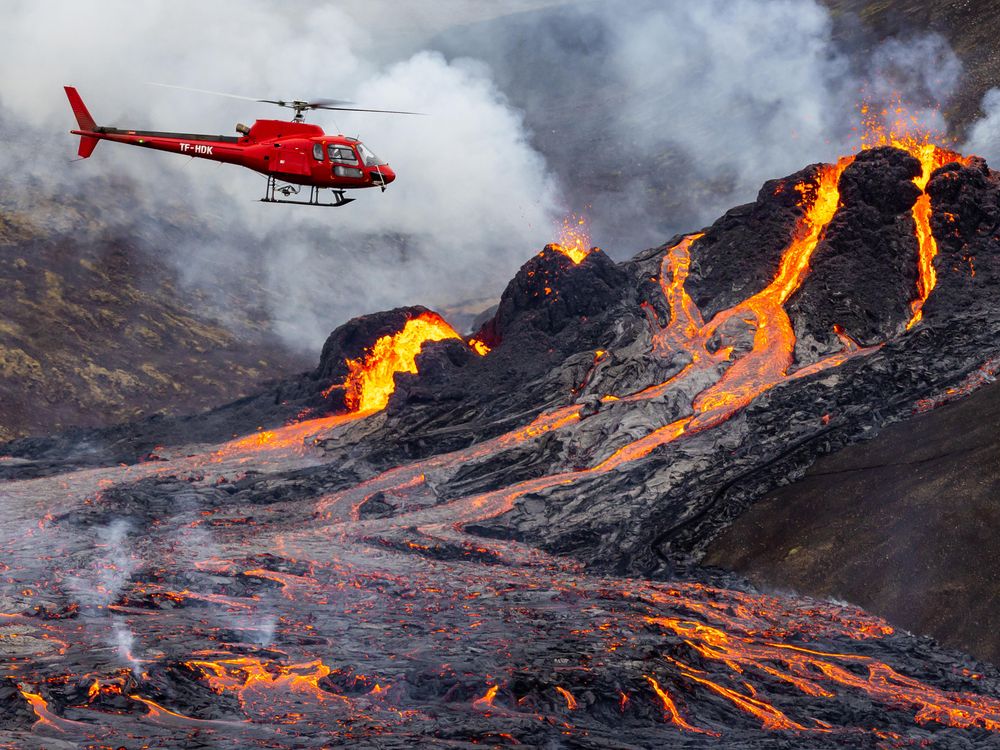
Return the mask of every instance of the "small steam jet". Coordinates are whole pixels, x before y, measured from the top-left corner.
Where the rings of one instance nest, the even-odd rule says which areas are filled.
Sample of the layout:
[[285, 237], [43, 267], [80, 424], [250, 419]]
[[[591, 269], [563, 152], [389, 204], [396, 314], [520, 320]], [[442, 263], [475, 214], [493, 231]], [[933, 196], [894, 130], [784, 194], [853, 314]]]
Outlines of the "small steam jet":
[[[304, 122], [305, 111], [326, 110], [415, 115], [423, 113], [346, 107], [350, 102], [338, 100], [290, 101], [261, 99], [161, 84], [155, 85], [272, 104], [295, 111], [293, 120], [258, 120], [250, 127], [241, 123], [236, 125], [237, 137], [124, 129], [97, 125], [75, 87], [64, 87], [80, 129], [69, 131], [81, 137], [78, 154], [80, 158], [89, 158], [101, 139], [247, 167], [266, 176], [267, 185], [262, 202], [334, 207], [346, 205], [355, 199], [346, 197], [346, 190], [380, 187], [383, 192], [395, 178], [394, 170], [358, 140], [342, 135], [328, 135], [320, 126]], [[320, 202], [320, 191], [328, 188], [333, 191], [334, 202]], [[302, 187], [310, 188], [308, 200], [289, 200], [291, 196], [298, 195]]]

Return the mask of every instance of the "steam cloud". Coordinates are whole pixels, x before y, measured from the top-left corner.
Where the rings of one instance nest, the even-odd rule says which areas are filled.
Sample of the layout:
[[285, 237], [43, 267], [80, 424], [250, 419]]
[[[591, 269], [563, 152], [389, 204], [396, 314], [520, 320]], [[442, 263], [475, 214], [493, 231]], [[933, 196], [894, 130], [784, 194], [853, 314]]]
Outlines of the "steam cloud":
[[[36, 170], [37, 177], [60, 183], [99, 173], [129, 175], [148, 193], [168, 196], [176, 211], [193, 217], [188, 234], [166, 243], [191, 284], [207, 274], [257, 272], [264, 278], [279, 331], [293, 344], [315, 350], [333, 327], [352, 315], [400, 304], [438, 304], [495, 293], [531, 250], [550, 240], [557, 216], [554, 187], [542, 159], [529, 145], [520, 118], [492, 83], [486, 66], [470, 60], [447, 60], [439, 54], [424, 51], [387, 65], [382, 42], [337, 8], [252, 1], [241, 4], [237, 30], [230, 7], [186, 1], [135, 4], [118, 0], [87, 9], [74, 2], [16, 3], [6, 11], [0, 39], [7, 53], [0, 63], [7, 130], [15, 130], [22, 120], [34, 129], [43, 154], [61, 154]], [[369, 190], [352, 208], [334, 211], [262, 206], [251, 201], [263, 192], [263, 178], [241, 170], [103, 144], [93, 160], [69, 167], [75, 146], [66, 132], [73, 123], [60, 86], [76, 84], [96, 119], [105, 124], [194, 132], [229, 132], [237, 120], [286, 116], [263, 105], [145, 87], [152, 80], [268, 98], [331, 96], [356, 100], [360, 105], [428, 112], [431, 116], [410, 118], [349, 114], [311, 118], [332, 131], [358, 135], [397, 171], [398, 181], [384, 194]], [[118, 213], [121, 195], [95, 193], [90, 198], [95, 214]], [[129, 207], [139, 216], [164, 214], [154, 201], [128, 195]]]
[[[856, 148], [857, 104], [866, 95], [877, 104], [897, 96], [912, 107], [922, 125], [944, 130], [938, 110], [955, 89], [962, 65], [937, 35], [889, 40], [871, 52], [853, 53], [836, 45], [828, 11], [812, 0], [707, 0], [697, 3], [610, 0], [566, 3], [504, 18], [481, 8], [482, 24], [445, 26], [433, 39], [385, 33], [386, 12], [421, 14], [374, 3], [335, 7], [248, 0], [235, 22], [230, 8], [186, 0], [133, 3], [111, 0], [96, 7], [67, 2], [15, 2], [5, 13], [1, 130], [41, 155], [35, 178], [57, 193], [97, 176], [133, 181], [134, 190], [95, 192], [86, 199], [104, 221], [116, 221], [168, 255], [188, 284], [208, 288], [249, 275], [260, 278], [266, 304], [280, 334], [294, 346], [314, 351], [333, 327], [353, 315], [402, 304], [442, 305], [496, 295], [523, 259], [553, 237], [565, 209], [586, 211], [598, 242], [618, 258], [708, 223], [732, 205], [751, 200], [763, 181]], [[60, 86], [77, 84], [99, 123], [197, 132], [229, 131], [237, 120], [283, 116], [263, 105], [143, 86], [151, 80], [264, 97], [335, 96], [378, 107], [429, 112], [424, 118], [314, 113], [313, 121], [357, 135], [394, 166], [400, 178], [384, 195], [368, 190], [351, 207], [334, 211], [265, 206], [252, 202], [262, 189], [262, 178], [242, 170], [102, 143], [93, 159], [69, 167], [75, 146], [65, 132], [73, 123]], [[82, 221], [54, 210], [48, 220], [77, 228]], [[988, 138], [988, 120], [972, 132], [972, 141]], [[13, 136], [25, 121], [31, 131]]]
[[[106, 526], [95, 528], [95, 549], [100, 551], [95, 561], [95, 570], [91, 578], [77, 577], [67, 581], [78, 602], [88, 606], [85, 616], [99, 627], [100, 613], [107, 612], [108, 606], [115, 602], [134, 571], [139, 567], [140, 561], [131, 553], [129, 545], [129, 535], [132, 530], [129, 522], [123, 519], [116, 519]], [[141, 665], [134, 655], [135, 638], [127, 623], [120, 618], [110, 614], [111, 644], [123, 663], [129, 664], [134, 673], [138, 674], [141, 670]]]
[[858, 148], [859, 105], [866, 98], [877, 108], [899, 98], [924, 128], [945, 129], [937, 111], [955, 91], [962, 65], [941, 36], [927, 35], [888, 40], [872, 49], [850, 50], [836, 42], [830, 13], [818, 3], [783, 0], [707, 0], [697, 3], [607, 0], [586, 3], [443, 36], [443, 45], [455, 54], [478, 53], [490, 61], [501, 88], [523, 109], [542, 152], [561, 173], [567, 199], [574, 207], [588, 203], [597, 241], [620, 258], [711, 222], [731, 206], [752, 200], [763, 181], [792, 172], [811, 162], [832, 160]]
[[968, 139], [962, 150], [968, 153], [970, 152], [985, 157], [990, 164], [1000, 164], [1000, 88], [992, 88], [984, 96], [981, 106], [985, 116], [971, 127]]

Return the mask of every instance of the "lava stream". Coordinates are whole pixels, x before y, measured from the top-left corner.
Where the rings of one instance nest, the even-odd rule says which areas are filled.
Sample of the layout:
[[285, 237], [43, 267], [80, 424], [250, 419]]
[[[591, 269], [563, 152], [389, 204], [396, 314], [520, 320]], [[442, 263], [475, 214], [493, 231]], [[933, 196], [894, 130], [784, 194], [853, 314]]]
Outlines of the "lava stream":
[[435, 341], [461, 338], [443, 318], [432, 312], [427, 312], [407, 321], [402, 331], [379, 338], [363, 356], [347, 362], [349, 372], [344, 382], [345, 394], [345, 404], [354, 413], [370, 413], [384, 408], [395, 389], [395, 374], [402, 372], [417, 373], [416, 358], [425, 343]]

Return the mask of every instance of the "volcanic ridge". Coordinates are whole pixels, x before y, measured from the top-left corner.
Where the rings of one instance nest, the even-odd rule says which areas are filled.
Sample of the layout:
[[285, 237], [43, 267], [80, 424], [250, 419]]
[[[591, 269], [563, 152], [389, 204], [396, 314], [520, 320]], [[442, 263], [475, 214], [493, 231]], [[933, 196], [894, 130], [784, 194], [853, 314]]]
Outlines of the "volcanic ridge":
[[885, 136], [855, 155], [765, 183], [754, 203], [732, 209], [712, 225], [616, 264], [569, 223], [567, 237], [528, 260], [508, 285], [494, 315], [468, 339], [425, 307], [402, 308], [353, 319], [330, 334], [316, 369], [206, 414], [17, 440], [4, 446], [0, 469], [6, 501], [0, 574], [1, 744], [11, 747], [370, 748], [508, 746], [596, 748], [697, 747], [1000, 747], [1000, 671], [849, 605], [757, 591], [741, 578], [698, 565], [707, 545], [763, 494], [803, 474], [818, 456], [874, 436], [881, 428], [978, 386], [981, 368], [1000, 353], [996, 285], [1000, 279], [1000, 173], [927, 141]]

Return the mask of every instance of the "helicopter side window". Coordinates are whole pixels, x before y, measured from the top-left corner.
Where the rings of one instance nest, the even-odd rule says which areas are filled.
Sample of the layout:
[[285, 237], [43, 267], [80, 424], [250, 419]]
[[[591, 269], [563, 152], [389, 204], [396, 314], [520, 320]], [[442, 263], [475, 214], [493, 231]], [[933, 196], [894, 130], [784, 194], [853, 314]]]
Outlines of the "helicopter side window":
[[348, 145], [329, 145], [328, 150], [330, 161], [336, 164], [357, 164], [358, 160], [353, 150]]
[[323, 161], [323, 145], [318, 143], [313, 145], [313, 156], [316, 161]]

